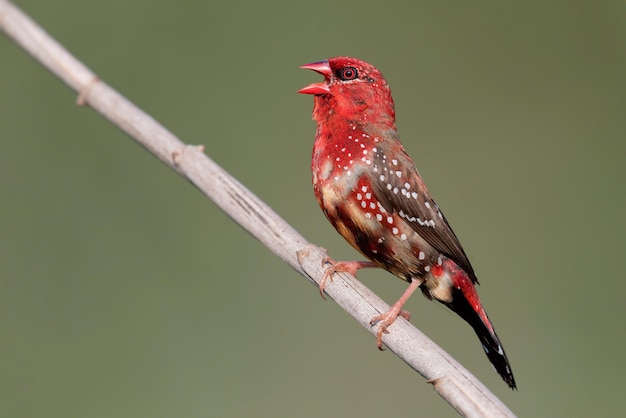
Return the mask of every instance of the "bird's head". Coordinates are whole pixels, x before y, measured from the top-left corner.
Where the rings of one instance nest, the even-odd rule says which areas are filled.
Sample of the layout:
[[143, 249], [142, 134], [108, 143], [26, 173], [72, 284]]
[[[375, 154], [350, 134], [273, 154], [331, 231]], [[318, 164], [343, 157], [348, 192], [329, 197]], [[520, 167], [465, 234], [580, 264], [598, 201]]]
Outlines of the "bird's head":
[[365, 122], [376, 122], [382, 118], [395, 120], [394, 106], [389, 87], [381, 72], [371, 64], [355, 58], [345, 57], [336, 57], [323, 61], [315, 62], [301, 66], [301, 68], [313, 70], [324, 76], [324, 81], [319, 83], [313, 83], [299, 90], [298, 93], [315, 95], [314, 118], [319, 121], [332, 116], [338, 116], [349, 120]]

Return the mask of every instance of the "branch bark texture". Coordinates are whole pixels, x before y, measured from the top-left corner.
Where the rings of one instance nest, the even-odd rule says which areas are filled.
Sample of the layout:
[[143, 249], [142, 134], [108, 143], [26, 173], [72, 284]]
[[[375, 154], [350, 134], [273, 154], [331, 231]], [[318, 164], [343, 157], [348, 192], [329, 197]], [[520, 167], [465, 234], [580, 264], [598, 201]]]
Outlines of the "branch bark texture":
[[[153, 154], [169, 167], [191, 182], [242, 227], [300, 274], [317, 285], [324, 274], [323, 259], [326, 255], [320, 248], [311, 244], [263, 202], [203, 153], [203, 147], [187, 145], [100, 79], [89, 69], [74, 57], [24, 13], [7, 0], [0, 0], [0, 29], [10, 38], [77, 93], [79, 105], [89, 105]], [[470, 417], [515, 417], [513, 413], [475, 377], [432, 341], [404, 319], [398, 318], [384, 337], [384, 342], [388, 349], [423, 376], [445, 400], [461, 414]], [[387, 311], [388, 305], [352, 276], [340, 272], [326, 287], [327, 294], [364, 327], [375, 335], [377, 328], [369, 325], [370, 318]]]

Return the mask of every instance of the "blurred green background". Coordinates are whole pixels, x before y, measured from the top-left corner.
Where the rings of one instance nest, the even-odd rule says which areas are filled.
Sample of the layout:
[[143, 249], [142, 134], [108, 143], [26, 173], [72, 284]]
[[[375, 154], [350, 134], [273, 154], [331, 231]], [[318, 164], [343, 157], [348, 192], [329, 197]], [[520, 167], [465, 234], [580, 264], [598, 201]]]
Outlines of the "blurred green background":
[[[315, 125], [311, 119], [312, 97], [296, 95], [297, 89], [322, 78], [297, 66], [336, 55], [352, 55], [371, 62], [383, 71], [393, 90], [401, 137], [466, 249], [481, 280], [480, 294], [509, 354], [520, 390], [512, 393], [492, 369], [470, 327], [442, 307], [417, 295], [408, 304], [414, 323], [471, 370], [521, 417], [623, 416], [626, 275], [623, 268], [626, 161], [626, 6], [623, 1], [433, 2], [325, 1], [296, 2], [102, 1], [21, 1], [16, 3], [96, 73], [188, 143], [206, 145], [206, 153], [254, 191], [306, 237], [340, 259], [359, 258], [326, 221], [313, 198], [309, 168]], [[417, 374], [388, 352], [379, 353], [370, 334], [236, 225], [202, 195], [90, 109], [74, 106], [76, 96], [5, 37], [0, 35], [0, 417], [84, 417], [457, 416]], [[383, 271], [364, 271], [358, 277], [391, 303], [407, 286]]]

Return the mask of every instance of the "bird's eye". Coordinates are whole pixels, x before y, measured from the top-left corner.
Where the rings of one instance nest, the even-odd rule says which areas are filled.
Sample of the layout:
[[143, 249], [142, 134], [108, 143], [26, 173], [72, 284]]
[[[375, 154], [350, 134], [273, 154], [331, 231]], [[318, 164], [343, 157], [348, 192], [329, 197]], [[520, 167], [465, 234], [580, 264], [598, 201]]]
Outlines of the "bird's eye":
[[345, 67], [341, 69], [340, 69], [338, 73], [338, 77], [342, 80], [346, 81], [355, 79], [358, 75], [358, 72], [356, 68], [352, 67]]

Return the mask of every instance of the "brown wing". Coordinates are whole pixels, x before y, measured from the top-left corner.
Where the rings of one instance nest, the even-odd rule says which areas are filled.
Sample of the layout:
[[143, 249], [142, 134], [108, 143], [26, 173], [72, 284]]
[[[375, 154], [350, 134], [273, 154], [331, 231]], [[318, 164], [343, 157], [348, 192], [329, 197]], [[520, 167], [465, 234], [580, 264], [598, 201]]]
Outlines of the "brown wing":
[[469, 275], [473, 282], [477, 281], [473, 268], [460, 243], [443, 214], [430, 195], [423, 181], [412, 160], [403, 150], [392, 155], [387, 155], [381, 150], [377, 150], [374, 154], [372, 160], [371, 182], [377, 198], [387, 211], [394, 212], [406, 220], [409, 225], [424, 239], [437, 250], [452, 260], [464, 270]]

